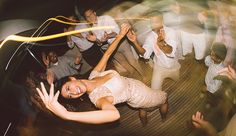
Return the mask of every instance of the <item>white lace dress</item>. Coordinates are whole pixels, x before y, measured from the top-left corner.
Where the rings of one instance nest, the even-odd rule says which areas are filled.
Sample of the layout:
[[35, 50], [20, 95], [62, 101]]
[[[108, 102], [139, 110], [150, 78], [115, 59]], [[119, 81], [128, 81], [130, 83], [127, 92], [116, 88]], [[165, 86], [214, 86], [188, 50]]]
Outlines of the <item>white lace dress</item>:
[[163, 91], [158, 90], [154, 90], [148, 87], [143, 83], [140, 81], [133, 79], [124, 77], [119, 75], [119, 73], [113, 70], [110, 70], [102, 72], [92, 71], [90, 75], [89, 79], [94, 79], [92, 78], [103, 76], [107, 74], [112, 74], [112, 78], [111, 78], [102, 85], [98, 87], [95, 88], [89, 95], [89, 97], [92, 102], [92, 103], [96, 105], [97, 100], [98, 100], [103, 97], [110, 96], [114, 98], [113, 104], [115, 105], [116, 104], [125, 102], [132, 107], [137, 108], [148, 108], [158, 106], [165, 103], [167, 98], [167, 93]]

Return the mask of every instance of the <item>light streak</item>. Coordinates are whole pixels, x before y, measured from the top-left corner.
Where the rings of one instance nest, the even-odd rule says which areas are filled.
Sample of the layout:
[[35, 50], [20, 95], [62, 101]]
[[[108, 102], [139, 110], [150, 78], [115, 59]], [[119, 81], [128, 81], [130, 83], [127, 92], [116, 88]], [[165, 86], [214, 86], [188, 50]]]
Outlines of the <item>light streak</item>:
[[5, 43], [10, 40], [14, 41], [23, 42], [32, 42], [41, 41], [48, 40], [61, 37], [71, 35], [78, 33], [79, 33], [95, 30], [113, 29], [116, 27], [113, 26], [103, 26], [99, 27], [96, 27], [88, 28], [77, 30], [66, 32], [65, 32], [51, 35], [39, 37], [28, 37], [15, 35], [11, 35], [6, 38], [0, 45], [0, 49], [4, 44]]
[[143, 18], [139, 17], [141, 18], [136, 17], [134, 18], [129, 17], [127, 18], [117, 18], [114, 20], [147, 20], [147, 21], [151, 19], [148, 18]]

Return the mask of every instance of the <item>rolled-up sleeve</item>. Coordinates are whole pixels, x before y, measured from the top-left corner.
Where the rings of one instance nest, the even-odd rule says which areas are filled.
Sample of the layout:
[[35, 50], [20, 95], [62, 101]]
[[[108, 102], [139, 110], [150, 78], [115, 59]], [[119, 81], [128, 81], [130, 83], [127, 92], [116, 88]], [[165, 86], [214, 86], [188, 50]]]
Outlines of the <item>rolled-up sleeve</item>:
[[209, 54], [205, 59], [205, 64], [208, 68], [212, 63], [213, 65], [213, 60], [211, 58]]
[[153, 34], [151, 32], [147, 37], [144, 43], [143, 47], [145, 50], [145, 52], [143, 56], [141, 56], [145, 59], [149, 59], [151, 55], [153, 52], [153, 48], [155, 44], [157, 38], [158, 37]]

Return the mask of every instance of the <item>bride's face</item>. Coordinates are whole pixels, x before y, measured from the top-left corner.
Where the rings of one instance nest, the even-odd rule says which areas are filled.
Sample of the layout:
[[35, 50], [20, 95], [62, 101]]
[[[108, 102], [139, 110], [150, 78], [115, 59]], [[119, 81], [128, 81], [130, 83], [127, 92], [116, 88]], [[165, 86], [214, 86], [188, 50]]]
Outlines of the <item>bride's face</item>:
[[85, 92], [86, 94], [86, 89], [87, 91], [85, 84], [79, 80], [74, 79], [76, 78], [71, 78], [71, 80], [67, 82], [62, 86], [61, 95], [64, 97], [69, 99], [78, 98], [84, 94]]

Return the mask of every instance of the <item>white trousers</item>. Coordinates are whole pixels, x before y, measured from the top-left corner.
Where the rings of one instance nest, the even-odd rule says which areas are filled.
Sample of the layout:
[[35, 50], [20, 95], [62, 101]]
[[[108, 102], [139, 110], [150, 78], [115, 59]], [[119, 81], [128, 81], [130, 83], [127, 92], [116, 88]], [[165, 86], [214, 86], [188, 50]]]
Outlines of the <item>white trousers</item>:
[[198, 60], [200, 60], [204, 58], [205, 56], [205, 54], [207, 47], [206, 37], [204, 32], [199, 34], [194, 34], [182, 31], [181, 32], [181, 39], [183, 51], [183, 55], [188, 55], [186, 54], [191, 53], [193, 48], [194, 48], [195, 58]]
[[162, 86], [164, 79], [169, 78], [175, 80], [175, 81], [179, 79], [179, 75], [180, 65], [176, 65], [176, 67], [172, 68], [165, 68], [158, 65], [154, 63], [152, 78], [151, 83], [151, 88], [154, 89], [160, 89], [161, 91], [162, 87]]

